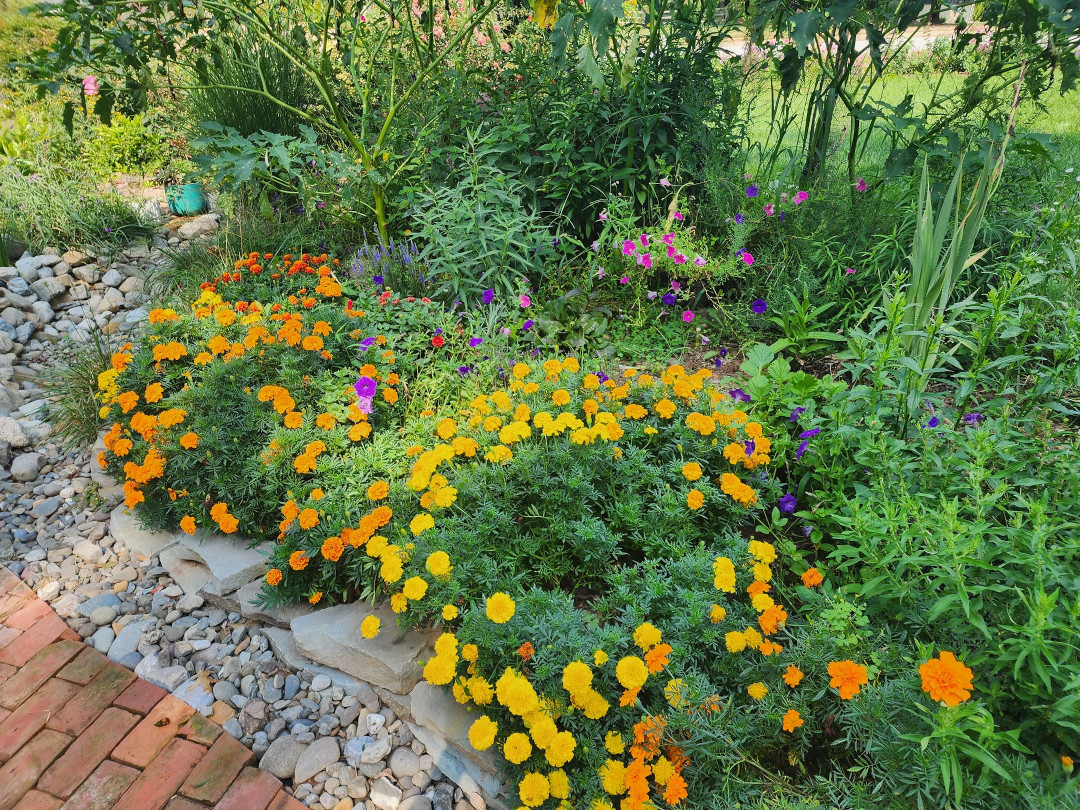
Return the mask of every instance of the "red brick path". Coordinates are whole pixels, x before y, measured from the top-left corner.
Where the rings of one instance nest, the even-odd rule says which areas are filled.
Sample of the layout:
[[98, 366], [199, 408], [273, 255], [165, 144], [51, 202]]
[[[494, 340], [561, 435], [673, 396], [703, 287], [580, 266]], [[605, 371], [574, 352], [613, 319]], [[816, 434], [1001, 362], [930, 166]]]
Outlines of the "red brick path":
[[78, 635], [12, 573], [0, 565], [0, 810], [195, 810], [212, 807], [222, 810], [303, 810], [303, 805], [285, 793], [279, 780], [255, 767], [251, 752], [193, 709], [82, 643]]

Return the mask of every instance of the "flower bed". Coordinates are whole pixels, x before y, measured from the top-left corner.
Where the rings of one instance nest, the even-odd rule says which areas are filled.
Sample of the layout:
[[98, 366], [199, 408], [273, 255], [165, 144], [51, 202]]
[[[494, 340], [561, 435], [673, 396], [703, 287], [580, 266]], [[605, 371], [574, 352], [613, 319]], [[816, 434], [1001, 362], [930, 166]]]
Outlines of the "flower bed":
[[[925, 653], [919, 673], [899, 644], [867, 644], [847, 629], [866, 624], [859, 605], [846, 602], [783, 534], [775, 545], [767, 525], [796, 506], [771, 471], [774, 458], [802, 454], [813, 431], [799, 433], [795, 417], [750, 410], [744, 394], [713, 385], [708, 371], [672, 366], [655, 375], [628, 369], [610, 377], [572, 357], [520, 357], [498, 323], [478, 342], [449, 314], [426, 300], [403, 301], [340, 277], [327, 257], [251, 256], [204, 288], [188, 309], [154, 309], [143, 343], [118, 353], [100, 381], [104, 413], [114, 420], [100, 463], [124, 481], [126, 499], [152, 526], [233, 533], [276, 541], [262, 596], [269, 602], [337, 602], [386, 597], [403, 622], [443, 629], [423, 675], [477, 713], [468, 736], [476, 750], [498, 749], [515, 784], [515, 800], [528, 807], [721, 806], [746, 784], [787, 786], [844, 772], [859, 763], [864, 738], [847, 730], [871, 726], [876, 712], [942, 700], [965, 723], [984, 710], [961, 705], [970, 697], [972, 672], [948, 653]], [[473, 374], [457, 374], [461, 357], [471, 350]], [[370, 639], [381, 631], [371, 616], [361, 630]]]

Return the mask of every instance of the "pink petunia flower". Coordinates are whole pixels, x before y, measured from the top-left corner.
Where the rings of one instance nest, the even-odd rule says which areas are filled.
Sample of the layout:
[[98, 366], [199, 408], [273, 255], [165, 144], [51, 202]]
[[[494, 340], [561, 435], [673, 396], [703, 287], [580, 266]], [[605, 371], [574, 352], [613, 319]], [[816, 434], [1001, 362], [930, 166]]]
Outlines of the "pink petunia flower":
[[519, 303], [521, 308], [528, 308], [531, 304], [531, 299], [526, 294], [521, 294], [519, 297]]
[[637, 248], [636, 243], [632, 240], [624, 240], [622, 250], [623, 255], [631, 255], [635, 253]]
[[598, 270], [597, 274], [598, 278], [602, 278], [606, 277], [606, 270], [602, 267], [601, 266]]
[[672, 215], [674, 219], [681, 222], [684, 218], [680, 211], [674, 211]]
[[771, 203], [767, 204], [763, 207], [763, 211], [766, 216], [770, 217], [774, 216], [774, 205]]
[[640, 264], [647, 269], [651, 269], [653, 266], [651, 255], [648, 253], [644, 253], [639, 258], [639, 264]]
[[673, 246], [674, 233], [667, 233], [662, 236], [661, 239], [663, 243], [669, 246]]
[[850, 267], [849, 267], [845, 269], [845, 274], [849, 275], [853, 275], [856, 272], [854, 268]]
[[683, 264], [687, 261], [687, 257], [683, 254], [679, 253], [673, 257], [674, 264]]
[[595, 239], [591, 245], [591, 248], [593, 252], [599, 252], [599, 242]]
[[649, 240], [648, 235], [644, 233], [640, 235], [639, 240], [642, 247], [649, 247]]
[[866, 191], [868, 186], [864, 179], [862, 177], [858, 177], [856, 181], [856, 191], [861, 193]]
[[706, 264], [706, 260], [700, 255], [695, 257], [693, 264], [698, 267], [704, 267]]
[[663, 187], [667, 188], [671, 185], [670, 181], [666, 178], [662, 178], [659, 180], [659, 184]]
[[693, 320], [695, 316], [693, 312], [689, 310], [682, 312], [682, 320], [687, 323], [689, 323]]
[[755, 260], [752, 254], [746, 251], [744, 251], [741, 256], [742, 260], [748, 265], [752, 265]]
[[620, 278], [619, 283], [624, 285], [629, 283], [629, 278], [628, 276], [624, 276]]
[[82, 85], [84, 94], [89, 97], [97, 95], [100, 91], [100, 87], [97, 78], [92, 75], [87, 75], [82, 81]]
[[798, 205], [802, 202], [808, 199], [808, 193], [804, 191], [798, 191], [792, 199], [793, 205]]
[[671, 289], [676, 292], [681, 290], [681, 283], [677, 281], [672, 281], [670, 284]]
[[599, 216], [599, 220], [602, 221], [606, 221], [608, 218], [608, 214], [607, 209], [603, 209], [600, 213]]
[[667, 254], [666, 254], [668, 258], [673, 258], [677, 252], [673, 246], [669, 246], [667, 250]]

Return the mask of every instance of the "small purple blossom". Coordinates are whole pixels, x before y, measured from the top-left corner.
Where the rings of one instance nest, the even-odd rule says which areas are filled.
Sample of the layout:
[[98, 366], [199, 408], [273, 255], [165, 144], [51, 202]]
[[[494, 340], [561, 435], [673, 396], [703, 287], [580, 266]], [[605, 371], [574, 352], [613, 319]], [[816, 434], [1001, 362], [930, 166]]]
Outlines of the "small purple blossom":
[[751, 185], [746, 188], [745, 193], [748, 198], [754, 198], [758, 196], [759, 190], [757, 186], [751, 184]]
[[359, 345], [361, 352], [365, 352], [374, 344], [376, 337], [369, 337], [360, 341]]
[[801, 458], [807, 449], [809, 442], [804, 440], [799, 446], [797, 450], [796, 457], [797, 460]]
[[725, 347], [721, 347], [719, 351], [721, 357], [726, 357], [728, 354], [728, 349]]
[[751, 439], [744, 441], [744, 451], [747, 457], [752, 457], [756, 449], [756, 442]]
[[750, 402], [751, 398], [747, 393], [740, 388], [729, 390], [730, 395], [735, 402]]
[[741, 213], [736, 213], [734, 219], [734, 220], [737, 225], [745, 224], [746, 219], [745, 215]]
[[479, 346], [484, 342], [482, 338], [478, 337], [474, 337], [469, 339], [469, 345], [471, 348], [475, 348]]
[[651, 301], [656, 299], [658, 296], [658, 292], [649, 290], [647, 293], [647, 299]]
[[764, 314], [767, 309], [767, 302], [762, 299], [756, 299], [752, 304], [752, 311], [756, 314]]
[[462, 366], [458, 368], [458, 372], [460, 376], [464, 378], [466, 376], [471, 372], [471, 367], [467, 366]]
[[779, 499], [778, 506], [780, 513], [793, 514], [797, 506], [797, 499], [792, 493], [785, 493], [785, 495]]
[[801, 406], [793, 409], [789, 417], [789, 423], [794, 423], [798, 420], [799, 416], [807, 410], [806, 408]]
[[493, 288], [484, 290], [482, 296], [482, 302], [485, 306], [491, 304], [495, 296], [495, 292]]
[[525, 321], [522, 325], [522, 331], [527, 331], [534, 325], [534, 321], [531, 319]]
[[982, 414], [977, 412], [972, 412], [965, 414], [962, 418], [962, 422], [968, 426], [975, 426], [984, 418]]
[[673, 306], [676, 301], [676, 296], [672, 293], [667, 293], [661, 297], [661, 301], [664, 305], [669, 306]]
[[813, 428], [805, 431], [799, 434], [799, 438], [803, 439], [807, 439], [811, 438], [820, 434], [821, 430], [820, 428]]
[[383, 285], [384, 281], [384, 277], [381, 275], [375, 275], [372, 279], [374, 285], [379, 286]]
[[925, 427], [929, 429], [937, 428], [941, 424], [939, 418], [933, 415], [927, 423]]

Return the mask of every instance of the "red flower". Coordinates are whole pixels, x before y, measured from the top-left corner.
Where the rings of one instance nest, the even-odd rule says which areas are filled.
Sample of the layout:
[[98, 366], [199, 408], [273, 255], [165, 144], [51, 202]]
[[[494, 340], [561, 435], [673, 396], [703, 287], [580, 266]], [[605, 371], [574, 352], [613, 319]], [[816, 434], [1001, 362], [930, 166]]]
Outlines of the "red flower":
[[437, 348], [441, 347], [446, 343], [443, 337], [439, 335], [435, 335], [431, 340], [432, 345]]

